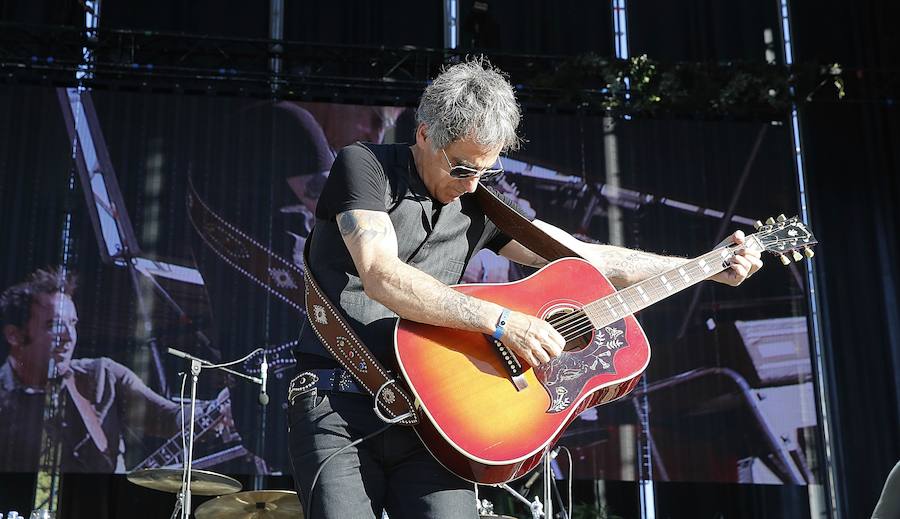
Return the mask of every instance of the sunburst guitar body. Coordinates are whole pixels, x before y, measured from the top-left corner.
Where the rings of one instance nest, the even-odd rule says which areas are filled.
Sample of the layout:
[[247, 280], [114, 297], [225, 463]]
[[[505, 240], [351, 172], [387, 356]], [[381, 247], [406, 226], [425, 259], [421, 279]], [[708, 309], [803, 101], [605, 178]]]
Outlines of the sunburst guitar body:
[[[583, 334], [567, 343], [564, 353], [552, 362], [523, 372], [527, 387], [519, 389], [511, 378], [506, 362], [489, 337], [481, 334], [401, 320], [396, 329], [396, 352], [401, 370], [414, 394], [422, 414], [416, 430], [433, 456], [450, 470], [466, 479], [483, 483], [501, 483], [518, 477], [533, 469], [570, 422], [584, 409], [620, 398], [633, 389], [650, 360], [650, 344], [633, 315], [627, 316], [598, 330], [586, 326]], [[472, 296], [494, 302], [510, 309], [546, 319], [556, 316], [560, 319], [589, 303], [614, 293], [613, 285], [590, 264], [580, 259], [563, 259], [552, 263], [530, 277], [513, 283], [457, 285], [455, 289]]]

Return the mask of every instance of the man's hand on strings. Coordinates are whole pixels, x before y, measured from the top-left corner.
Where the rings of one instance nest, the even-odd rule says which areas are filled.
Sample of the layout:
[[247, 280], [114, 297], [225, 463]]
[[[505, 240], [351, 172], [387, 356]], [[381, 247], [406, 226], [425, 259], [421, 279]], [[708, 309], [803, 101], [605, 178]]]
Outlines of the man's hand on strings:
[[546, 321], [523, 313], [513, 311], [509, 316], [506, 331], [501, 340], [504, 345], [532, 366], [537, 366], [548, 362], [561, 354], [565, 345], [565, 341], [561, 334]]

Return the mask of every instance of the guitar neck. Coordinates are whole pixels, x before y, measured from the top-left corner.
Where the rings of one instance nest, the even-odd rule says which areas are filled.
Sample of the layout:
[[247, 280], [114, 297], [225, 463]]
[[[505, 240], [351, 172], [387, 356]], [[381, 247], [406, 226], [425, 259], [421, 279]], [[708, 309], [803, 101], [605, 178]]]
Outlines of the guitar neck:
[[[608, 296], [585, 305], [583, 311], [596, 329], [604, 327], [638, 311], [648, 307], [666, 298], [729, 268], [732, 256], [740, 248], [733, 246], [726, 246], [714, 250], [701, 256], [688, 261], [679, 266], [618, 291]], [[756, 239], [748, 239], [746, 248], [760, 248]]]
[[[184, 455], [182, 439], [182, 430], [168, 439], [152, 454], [146, 458], [131, 470], [164, 467], [183, 463]], [[196, 442], [219, 425], [226, 416], [226, 409], [230, 408], [230, 395], [225, 398], [220, 398], [212, 402], [209, 408], [196, 417], [194, 422], [196, 428], [194, 436]]]

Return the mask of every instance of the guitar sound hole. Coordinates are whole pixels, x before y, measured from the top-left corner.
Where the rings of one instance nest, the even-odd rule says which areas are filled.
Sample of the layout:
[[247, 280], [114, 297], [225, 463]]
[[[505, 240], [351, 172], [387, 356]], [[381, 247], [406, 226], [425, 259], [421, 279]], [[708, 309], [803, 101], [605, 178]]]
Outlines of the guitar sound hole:
[[569, 352], [578, 351], [584, 348], [589, 345], [593, 338], [593, 332], [587, 333], [574, 339], [567, 342], [565, 348], [564, 346], [564, 351]]
[[[555, 311], [544, 318], [559, 331], [564, 337], [571, 336], [574, 330], [570, 319], [566, 318], [576, 310], [571, 308]], [[571, 352], [581, 350], [590, 344], [593, 339], [593, 328], [587, 330], [582, 334], [568, 340], [564, 348], [564, 352]]]

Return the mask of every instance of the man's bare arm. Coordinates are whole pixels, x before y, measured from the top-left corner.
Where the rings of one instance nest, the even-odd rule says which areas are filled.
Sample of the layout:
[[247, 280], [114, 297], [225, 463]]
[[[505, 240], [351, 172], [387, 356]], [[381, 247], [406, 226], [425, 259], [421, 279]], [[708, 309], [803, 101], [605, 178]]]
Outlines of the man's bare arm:
[[387, 214], [379, 211], [353, 210], [338, 214], [337, 221], [339, 229], [355, 263], [367, 295], [404, 318], [420, 322], [491, 334], [502, 309], [499, 305], [467, 296], [447, 286], [420, 270], [406, 264], [398, 258], [396, 233]]
[[[650, 253], [611, 245], [587, 243], [579, 240], [563, 230], [536, 219], [534, 224], [588, 260], [610, 280], [616, 288], [622, 288], [644, 280], [686, 263], [687, 259]], [[729, 285], [737, 285], [762, 266], [758, 252], [744, 249], [735, 258], [731, 268], [710, 278]], [[513, 241], [499, 251], [505, 257], [522, 264], [538, 267], [545, 265], [546, 261], [517, 242]], [[743, 242], [743, 234], [739, 231], [731, 237], [735, 243]]]
[[[618, 288], [627, 286], [671, 269], [687, 261], [681, 258], [667, 257], [610, 245], [586, 243], [575, 238], [568, 233], [554, 226], [538, 220], [533, 220], [535, 225], [588, 260], [596, 267]], [[547, 261], [514, 240], [500, 250], [500, 254], [521, 264], [537, 267], [545, 266]]]
[[586, 257], [596, 265], [598, 260], [593, 258], [599, 257], [602, 272], [606, 275], [615, 286], [621, 288], [644, 280], [669, 270], [689, 261], [682, 258], [664, 256], [610, 245], [594, 244], [587, 244], [591, 255]]
[[[337, 215], [338, 227], [355, 264], [367, 295], [403, 318], [423, 323], [489, 334], [493, 333], [503, 308], [496, 304], [462, 294], [423, 272], [402, 262], [398, 256], [397, 237], [387, 213], [364, 210], [350, 210]], [[564, 344], [561, 336], [545, 321], [514, 311], [508, 320], [507, 333], [502, 340], [528, 362], [535, 365], [548, 361], [551, 355], [558, 356]]]

